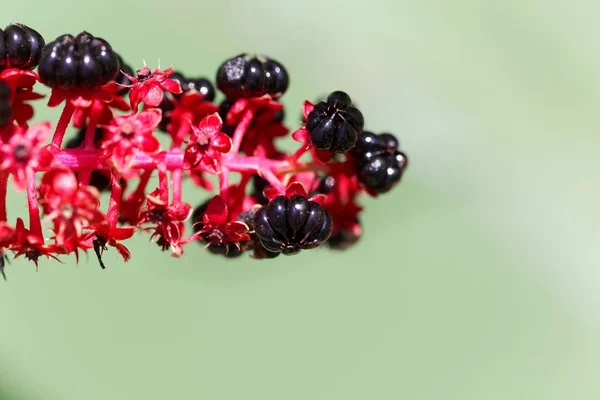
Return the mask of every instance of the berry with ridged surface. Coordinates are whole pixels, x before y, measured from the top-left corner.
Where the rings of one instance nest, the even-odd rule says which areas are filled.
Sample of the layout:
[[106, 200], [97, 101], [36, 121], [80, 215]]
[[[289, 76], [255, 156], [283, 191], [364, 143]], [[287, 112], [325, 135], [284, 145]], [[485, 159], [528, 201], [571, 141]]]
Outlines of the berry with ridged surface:
[[231, 101], [244, 97], [249, 98], [262, 96], [268, 94], [274, 97], [279, 97], [286, 91], [289, 85], [289, 76], [282, 64], [271, 58], [260, 55], [253, 55], [244, 53], [225, 61], [218, 69], [216, 82], [218, 87], [225, 95]]
[[255, 215], [255, 231], [259, 238], [263, 247], [268, 251], [288, 255], [298, 254], [300, 251], [317, 247], [328, 239], [332, 233], [333, 223], [331, 215], [319, 204], [299, 195], [294, 195], [289, 198], [283, 196], [279, 196], [270, 201], [267, 205], [260, 208]]
[[377, 193], [385, 193], [392, 189], [401, 179], [404, 172], [408, 164], [408, 159], [405, 153], [398, 150], [399, 143], [394, 135], [387, 133], [377, 135], [371, 132], [365, 131], [359, 137], [356, 145], [352, 152], [352, 156], [357, 160], [357, 169], [359, 181], [367, 187]]
[[12, 113], [11, 99], [12, 93], [10, 86], [4, 81], [0, 80], [0, 126], [7, 124], [10, 120]]
[[328, 96], [327, 100], [317, 103], [309, 114], [306, 121], [306, 128], [309, 134], [311, 144], [318, 150], [328, 150], [334, 153], [345, 153], [355, 146], [358, 136], [362, 132], [364, 125], [364, 119], [362, 114], [357, 108], [353, 107], [351, 99], [345, 92], [339, 91], [335, 91]]
[[62, 35], [44, 47], [38, 70], [41, 82], [52, 88], [72, 89], [79, 88], [93, 89], [101, 86], [116, 78], [120, 70], [119, 58], [108, 42], [87, 32], [83, 32], [74, 37], [69, 34]]
[[0, 30], [0, 70], [7, 68], [30, 69], [35, 68], [39, 63], [43, 48], [45, 44], [43, 37], [36, 31], [22, 24], [12, 24], [7, 26], [4, 30]]

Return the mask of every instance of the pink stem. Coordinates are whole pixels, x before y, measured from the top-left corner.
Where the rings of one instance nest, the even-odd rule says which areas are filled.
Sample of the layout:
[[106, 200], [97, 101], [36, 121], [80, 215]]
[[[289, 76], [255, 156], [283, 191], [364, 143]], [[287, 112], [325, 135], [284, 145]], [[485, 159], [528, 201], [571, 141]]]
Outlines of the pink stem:
[[43, 238], [37, 194], [37, 189], [36, 184], [35, 173], [29, 173], [27, 179], [28, 179], [27, 190], [27, 196], [29, 212], [30, 226], [30, 230], [32, 234]]
[[171, 174], [171, 178], [173, 186], [173, 202], [181, 202], [182, 198], [182, 189], [183, 173], [182, 169], [174, 169]]
[[[98, 100], [94, 100], [92, 105], [92, 109], [90, 115], [89, 121], [86, 129], [83, 148], [86, 150], [90, 150], [95, 148], [95, 139], [96, 129], [101, 115], [103, 110], [104, 105]], [[83, 170], [81, 174], [81, 181], [80, 181], [82, 185], [88, 185], [90, 181], [91, 177], [91, 171], [87, 171]]]
[[260, 170], [259, 173], [263, 178], [267, 180], [272, 187], [277, 190], [278, 194], [285, 195], [286, 189], [282, 182], [281, 181], [271, 170], [267, 169], [265, 170]]
[[75, 110], [75, 108], [71, 102], [72, 101], [67, 100], [64, 107], [59, 120], [51, 143], [60, 148], [62, 145], [63, 139], [72, 117]]
[[291, 160], [289, 160], [293, 163], [296, 163], [302, 156], [303, 155], [310, 149], [310, 145], [309, 144], [305, 144], [300, 148], [291, 156]]
[[111, 227], [111, 228], [115, 228], [117, 224], [118, 220], [120, 206], [122, 194], [122, 189], [120, 183], [120, 177], [113, 171], [111, 174], [111, 194], [109, 206], [107, 214], [107, 219]]
[[233, 146], [232, 144], [231, 154], [238, 154], [244, 136], [254, 117], [255, 112], [254, 108], [248, 108], [245, 112], [241, 120], [237, 126], [234, 132], [233, 137]]
[[181, 124], [178, 130], [173, 138], [173, 142], [170, 149], [175, 149], [180, 148], [182, 144], [184, 139], [190, 131], [191, 125], [189, 121], [192, 117], [191, 113], [190, 115], [185, 115], [181, 120]]
[[8, 174], [4, 172], [0, 172], [0, 221], [7, 221], [7, 215], [6, 208], [7, 196]]
[[225, 167], [223, 167], [220, 174], [219, 175], [219, 181], [220, 193], [223, 197], [224, 194], [224, 190], [228, 187], [228, 180], [229, 170]]
[[158, 170], [159, 184], [159, 194], [160, 200], [166, 203], [168, 203], [169, 199], [169, 190], [168, 181], [167, 170], [164, 166], [160, 165]]

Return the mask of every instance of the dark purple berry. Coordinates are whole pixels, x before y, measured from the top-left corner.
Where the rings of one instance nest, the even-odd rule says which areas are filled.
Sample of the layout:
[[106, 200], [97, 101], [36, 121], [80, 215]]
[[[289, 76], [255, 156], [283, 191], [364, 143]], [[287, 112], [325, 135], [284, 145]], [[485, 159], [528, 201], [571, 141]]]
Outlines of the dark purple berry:
[[362, 113], [352, 105], [351, 99], [345, 92], [335, 91], [328, 96], [327, 100], [317, 103], [314, 108], [309, 114], [306, 121], [306, 129], [308, 130], [311, 143], [317, 150], [328, 150], [334, 153], [345, 153], [354, 147], [356, 143], [358, 135], [362, 132], [364, 125], [364, 121]]
[[320, 194], [330, 194], [335, 186], [336, 181], [334, 177], [330, 176], [326, 176], [322, 178], [321, 178], [319, 182], [319, 187], [318, 185], [317, 192]]
[[204, 101], [212, 102], [214, 100], [216, 92], [214, 87], [212, 83], [208, 79], [204, 78], [192, 78], [194, 79], [189, 79], [184, 82], [186, 87], [186, 92], [195, 91], [199, 92], [202, 96]]
[[68, 34], [62, 35], [52, 42], [46, 45], [43, 49], [38, 70], [41, 81], [48, 86], [66, 89], [73, 88], [95, 88], [103, 85], [118, 77], [120, 66], [119, 57], [105, 40], [95, 37], [87, 32], [83, 32], [74, 37]]
[[22, 24], [12, 24], [5, 27], [4, 31], [0, 30], [0, 70], [5, 68], [32, 69], [39, 63], [43, 47], [45, 43], [43, 37], [36, 31]]
[[270, 185], [268, 181], [258, 175], [254, 175], [252, 179], [252, 183], [253, 191], [251, 195], [258, 204], [265, 205], [268, 203], [268, 199], [264, 193], [264, 190]]
[[317, 247], [328, 239], [332, 232], [333, 224], [331, 215], [318, 204], [298, 195], [289, 198], [282, 196], [277, 197], [258, 210], [255, 216], [255, 232], [264, 248], [271, 252], [289, 255], [297, 254], [304, 249], [309, 249]]
[[235, 100], [242, 97], [260, 97], [266, 94], [277, 97], [284, 93], [289, 85], [289, 76], [285, 68], [278, 62], [267, 57], [260, 56], [256, 56], [244, 53], [239, 55], [224, 62], [219, 68], [217, 74], [217, 87], [224, 93], [228, 100]]
[[356, 145], [351, 154], [357, 160], [358, 175], [359, 181], [367, 187], [378, 193], [384, 193], [389, 191], [400, 181], [405, 170], [408, 164], [408, 159], [405, 153], [398, 150], [399, 143], [395, 136], [388, 133], [377, 135], [371, 132], [365, 131], [359, 137]]

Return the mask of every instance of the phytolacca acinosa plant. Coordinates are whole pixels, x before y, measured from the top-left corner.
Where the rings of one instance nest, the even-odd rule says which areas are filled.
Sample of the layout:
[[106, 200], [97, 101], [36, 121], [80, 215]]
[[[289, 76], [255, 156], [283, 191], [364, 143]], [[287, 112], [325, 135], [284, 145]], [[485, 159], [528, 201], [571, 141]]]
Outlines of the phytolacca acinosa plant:
[[[6, 255], [24, 256], [37, 265], [41, 255], [52, 259], [94, 250], [103, 266], [102, 253], [112, 247], [127, 261], [131, 255], [124, 242], [135, 234], [147, 232], [160, 248], [178, 258], [190, 242], [200, 243], [216, 254], [234, 258], [246, 252], [259, 259], [295, 254], [324, 245], [338, 249], [348, 248], [361, 237], [359, 196], [377, 196], [390, 190], [400, 181], [408, 162], [394, 135], [364, 132], [365, 119], [348, 94], [337, 90], [315, 104], [306, 101], [302, 107], [303, 125], [293, 133], [284, 125], [282, 97], [290, 83], [288, 72], [277, 60], [260, 55], [242, 54], [225, 61], [216, 72], [216, 87], [224, 96], [219, 105], [214, 102], [217, 92], [208, 78], [197, 75], [189, 77], [170, 68], [153, 70], [144, 65], [134, 73], [107, 41], [84, 31], [77, 35], [64, 34], [45, 45], [41, 34], [19, 23], [0, 31], [0, 237], [1, 273]], [[57, 123], [29, 124], [34, 112], [30, 102], [44, 97], [34, 90], [39, 83], [52, 89], [47, 106], [64, 108]], [[26, 191], [29, 213], [29, 226], [21, 219], [11, 220], [7, 214], [6, 201], [7, 190]], [[186, 178], [210, 194], [203, 204], [187, 204], [182, 193], [182, 183]], [[276, 139], [290, 134], [301, 146], [289, 153], [280, 148]], [[165, 148], [157, 138], [161, 130], [170, 136], [170, 145]], [[78, 130], [77, 137], [63, 140], [70, 125]], [[103, 206], [99, 198], [102, 191], [110, 192], [108, 204]], [[218, 187], [214, 187], [209, 175], [218, 176]], [[149, 184], [157, 175], [158, 187]]]

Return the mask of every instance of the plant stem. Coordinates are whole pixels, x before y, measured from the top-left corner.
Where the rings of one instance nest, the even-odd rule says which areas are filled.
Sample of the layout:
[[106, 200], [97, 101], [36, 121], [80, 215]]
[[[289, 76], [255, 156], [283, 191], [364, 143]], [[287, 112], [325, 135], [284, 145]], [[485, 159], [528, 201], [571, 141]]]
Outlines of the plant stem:
[[120, 182], [120, 177], [114, 170], [111, 174], [111, 193], [109, 206], [107, 214], [107, 219], [111, 227], [114, 228], [116, 227], [118, 220], [120, 206], [122, 194], [122, 190]]
[[0, 172], [0, 221], [7, 221], [7, 214], [6, 209], [7, 195], [8, 173], [4, 172]]
[[244, 136], [254, 117], [255, 113], [254, 108], [250, 107], [245, 112], [241, 120], [237, 126], [234, 132], [233, 137], [233, 142], [232, 146], [231, 153], [234, 154], [238, 153]]
[[75, 108], [71, 102], [72, 101], [67, 100], [64, 107], [57, 125], [53, 136], [52, 143], [53, 144], [60, 148], [62, 145], [63, 139], [72, 117], [75, 110]]
[[40, 216], [39, 207], [37, 196], [37, 191], [35, 173], [29, 173], [27, 177], [28, 182], [27, 187], [27, 196], [29, 212], [30, 227], [30, 231], [32, 234], [43, 238]]

